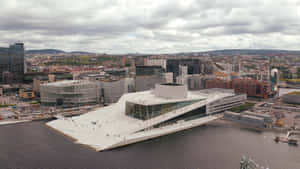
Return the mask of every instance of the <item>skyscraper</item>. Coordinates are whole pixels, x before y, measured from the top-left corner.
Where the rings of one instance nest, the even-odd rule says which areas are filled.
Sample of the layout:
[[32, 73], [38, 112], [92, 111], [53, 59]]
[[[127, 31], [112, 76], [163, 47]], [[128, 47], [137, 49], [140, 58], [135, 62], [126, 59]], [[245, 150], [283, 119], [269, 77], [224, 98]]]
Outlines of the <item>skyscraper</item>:
[[0, 47], [0, 82], [2, 82], [2, 75], [4, 72], [9, 70], [10, 62], [9, 56], [8, 53], [8, 48], [6, 48]]
[[0, 82], [2, 82], [3, 81], [2, 76], [3, 72], [7, 71], [13, 74], [13, 82], [19, 83], [23, 81], [24, 73], [24, 44], [22, 43], [15, 43], [6, 48], [1, 47], [0, 50]]

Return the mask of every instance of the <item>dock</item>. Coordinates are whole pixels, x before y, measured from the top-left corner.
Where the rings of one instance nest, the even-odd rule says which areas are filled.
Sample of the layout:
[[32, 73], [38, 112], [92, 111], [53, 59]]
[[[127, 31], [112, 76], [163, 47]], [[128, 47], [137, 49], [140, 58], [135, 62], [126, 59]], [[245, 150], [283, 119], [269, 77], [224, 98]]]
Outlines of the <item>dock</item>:
[[289, 143], [287, 144], [292, 145], [293, 145], [297, 146], [299, 143], [300, 137], [297, 137], [299, 138], [293, 136], [297, 135], [295, 136], [300, 136], [300, 131], [288, 131], [286, 135], [284, 136], [278, 137], [280, 136], [276, 136], [274, 140], [277, 142]]

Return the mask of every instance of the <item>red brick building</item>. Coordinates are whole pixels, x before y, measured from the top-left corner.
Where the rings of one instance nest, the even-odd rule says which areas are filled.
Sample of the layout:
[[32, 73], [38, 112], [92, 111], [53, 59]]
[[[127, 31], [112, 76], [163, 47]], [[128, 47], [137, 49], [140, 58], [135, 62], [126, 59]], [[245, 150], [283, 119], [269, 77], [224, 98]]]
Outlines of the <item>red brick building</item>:
[[260, 81], [248, 79], [234, 79], [229, 81], [217, 79], [211, 79], [206, 81], [206, 88], [220, 88], [235, 89], [233, 90], [237, 93], [247, 93], [247, 95], [251, 97], [255, 97], [268, 98], [268, 95], [269, 97], [271, 91], [270, 87], [270, 83], [264, 81]]

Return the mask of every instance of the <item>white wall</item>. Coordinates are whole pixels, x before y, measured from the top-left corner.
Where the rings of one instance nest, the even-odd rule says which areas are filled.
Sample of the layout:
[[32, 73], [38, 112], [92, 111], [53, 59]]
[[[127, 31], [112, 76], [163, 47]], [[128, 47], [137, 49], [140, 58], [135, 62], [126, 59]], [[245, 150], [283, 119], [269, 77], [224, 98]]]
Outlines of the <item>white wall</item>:
[[147, 62], [147, 64], [145, 65], [150, 66], [160, 66], [164, 68], [166, 71], [166, 60], [164, 59], [148, 59]]
[[187, 97], [187, 86], [185, 85], [176, 86], [164, 85], [156, 84], [155, 87], [154, 92], [155, 96], [160, 97], [172, 99], [182, 99]]
[[165, 79], [166, 79], [166, 83], [173, 83], [173, 72], [166, 72], [168, 73], [164, 73]]

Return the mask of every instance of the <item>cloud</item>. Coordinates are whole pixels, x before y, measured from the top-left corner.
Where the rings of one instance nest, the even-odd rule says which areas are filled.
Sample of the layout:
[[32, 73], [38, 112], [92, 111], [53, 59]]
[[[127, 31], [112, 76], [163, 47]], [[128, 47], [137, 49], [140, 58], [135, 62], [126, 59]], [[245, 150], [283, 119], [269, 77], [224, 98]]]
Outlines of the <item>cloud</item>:
[[240, 48], [263, 48], [286, 49], [298, 49], [300, 36], [300, 4], [298, 0], [241, 0], [237, 1], [227, 0], [218, 1], [214, 0], [103, 0], [62, 0], [58, 1], [48, 0], [28, 0], [24, 1], [18, 0], [0, 0], [0, 45], [5, 46], [16, 41], [23, 41], [27, 49], [52, 48], [67, 50], [85, 50], [95, 52], [118, 53], [129, 53], [133, 52], [154, 53], [200, 51], [217, 49]]

